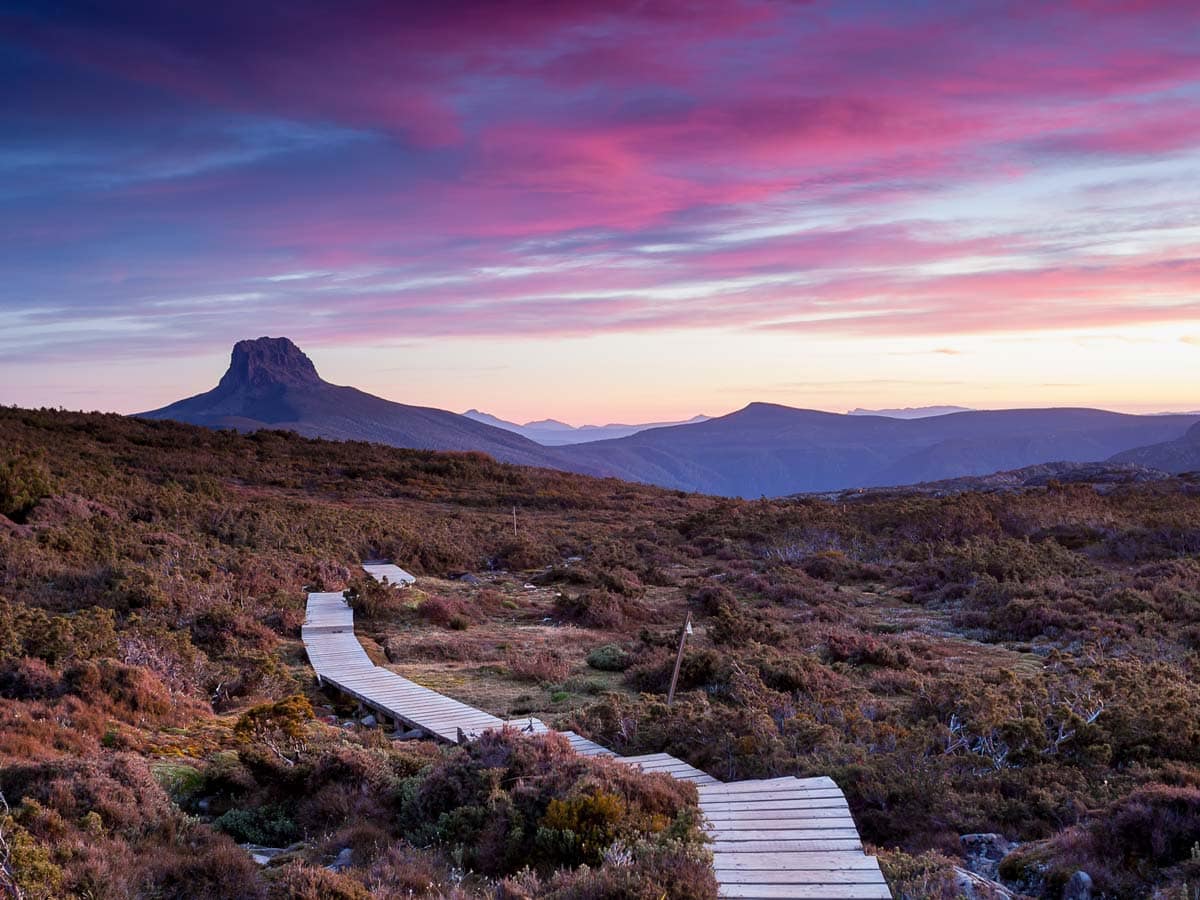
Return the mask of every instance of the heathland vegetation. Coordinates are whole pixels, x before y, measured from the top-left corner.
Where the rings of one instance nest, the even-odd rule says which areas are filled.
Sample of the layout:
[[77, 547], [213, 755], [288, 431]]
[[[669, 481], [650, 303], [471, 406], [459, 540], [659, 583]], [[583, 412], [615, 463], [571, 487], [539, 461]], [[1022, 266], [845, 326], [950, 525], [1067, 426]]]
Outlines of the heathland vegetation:
[[[298, 638], [306, 590], [353, 588], [365, 646], [378, 661], [499, 715], [535, 714], [628, 753], [667, 751], [722, 778], [830, 774], [845, 789], [864, 839], [883, 851], [898, 895], [955, 897], [949, 870], [965, 833], [995, 832], [1020, 845], [999, 867], [1008, 884], [1031, 896], [1054, 898], [1078, 869], [1107, 897], [1192, 897], [1200, 886], [1200, 491], [1187, 476], [1130, 486], [1059, 485], [1008, 493], [747, 501], [712, 498], [493, 462], [479, 453], [444, 454], [314, 440], [272, 430], [246, 435], [106, 415], [0, 409], [0, 891], [31, 897], [662, 897], [710, 897], [714, 891], [689, 786], [572, 756], [563, 743], [502, 734], [456, 750], [396, 741], [358, 724], [352, 707], [316, 689]], [[421, 577], [414, 589], [384, 592], [354, 574], [365, 557], [391, 557]], [[689, 610], [695, 620], [675, 704], [664, 703], [679, 626]], [[237, 843], [283, 848], [263, 867]]]

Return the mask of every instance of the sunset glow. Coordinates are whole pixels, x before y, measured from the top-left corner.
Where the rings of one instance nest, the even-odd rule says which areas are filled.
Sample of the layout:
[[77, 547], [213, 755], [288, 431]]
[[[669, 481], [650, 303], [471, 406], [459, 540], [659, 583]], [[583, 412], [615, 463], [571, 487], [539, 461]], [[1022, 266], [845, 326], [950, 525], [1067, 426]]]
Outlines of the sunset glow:
[[576, 423], [665, 419], [727, 412], [754, 400], [825, 409], [943, 404], [985, 407], [1069, 405], [1140, 411], [1200, 409], [1200, 4], [1098, 0], [1064, 3], [660, 3], [446, 4], [230, 4], [223, 13], [198, 4], [193, 15], [155, 3], [114, 2], [92, 11], [17, 2], [0, 11], [0, 79], [7, 86], [0, 157], [0, 403], [141, 411], [213, 386], [236, 339], [286, 334], [310, 353], [324, 378], [407, 403], [481, 409], [516, 420], [553, 416]]

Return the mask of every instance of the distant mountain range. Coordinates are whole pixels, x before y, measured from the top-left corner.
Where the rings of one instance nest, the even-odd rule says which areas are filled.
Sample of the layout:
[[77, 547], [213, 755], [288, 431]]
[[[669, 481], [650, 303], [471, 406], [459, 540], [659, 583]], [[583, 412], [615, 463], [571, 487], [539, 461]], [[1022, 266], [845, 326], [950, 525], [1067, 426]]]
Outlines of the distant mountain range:
[[141, 415], [243, 430], [278, 428], [331, 439], [364, 440], [418, 449], [483, 451], [502, 461], [626, 479], [704, 493], [752, 497], [912, 484], [985, 475], [1053, 462], [1082, 463], [1109, 461], [1188, 472], [1200, 441], [1199, 417], [1192, 415], [1134, 416], [1092, 409], [1043, 409], [957, 412], [909, 419], [875, 415], [843, 415], [756, 402], [729, 415], [697, 422], [653, 427], [611, 439], [545, 446], [512, 429], [525, 427], [572, 432], [571, 426], [543, 423], [515, 426], [473, 411], [474, 417], [431, 408], [404, 405], [322, 380], [308, 357], [286, 338], [262, 338], [235, 345], [230, 367], [214, 390]]
[[927, 418], [955, 413], [973, 411], [969, 408], [957, 406], [927, 406], [925, 407], [911, 407], [875, 410], [859, 408], [849, 411], [848, 415], [855, 416], [882, 416], [891, 418], [908, 419]]
[[663, 422], [640, 424], [617, 424], [573, 426], [555, 419], [547, 419], [518, 424], [498, 418], [475, 409], [465, 411], [464, 416], [473, 420], [522, 435], [544, 446], [558, 446], [625, 437], [653, 428], [696, 423], [707, 421], [710, 417], [699, 415], [685, 421]]
[[570, 447], [574, 461], [619, 477], [709, 493], [749, 497], [919, 483], [986, 474], [1054, 461], [1095, 462], [1144, 444], [1175, 440], [1198, 420], [1189, 416], [1136, 416], [1091, 409], [1048, 409], [977, 411], [907, 420], [875, 416], [847, 416], [756, 402], [737, 412], [696, 425], [651, 430], [618, 440]]

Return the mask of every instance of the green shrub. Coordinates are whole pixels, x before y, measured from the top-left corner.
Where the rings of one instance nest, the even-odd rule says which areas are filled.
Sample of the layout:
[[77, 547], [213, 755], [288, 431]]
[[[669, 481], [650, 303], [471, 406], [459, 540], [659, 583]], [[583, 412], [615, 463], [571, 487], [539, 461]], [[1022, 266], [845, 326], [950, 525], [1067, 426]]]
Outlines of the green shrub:
[[204, 775], [195, 767], [188, 765], [168, 763], [160, 763], [152, 766], [152, 772], [156, 780], [175, 804], [181, 807], [186, 807], [192, 799], [196, 797], [205, 785]]
[[0, 460], [0, 513], [17, 522], [22, 522], [38, 501], [50, 494], [53, 489], [50, 475], [40, 455], [16, 454]]
[[595, 648], [587, 654], [587, 664], [591, 667], [600, 671], [623, 671], [629, 667], [631, 660], [629, 654], [617, 644], [606, 644]]
[[295, 822], [281, 806], [265, 806], [250, 809], [236, 808], [230, 809], [214, 820], [213, 825], [241, 843], [250, 843], [274, 847], [284, 847], [301, 838], [301, 831]]
[[489, 875], [511, 874], [528, 865], [545, 873], [557, 866], [600, 861], [615, 841], [678, 840], [680, 849], [700, 842], [695, 787], [664, 776], [643, 774], [615, 761], [578, 756], [560, 735], [529, 738], [507, 731], [485, 733], [480, 739], [455, 750], [416, 784], [401, 813], [406, 836], [417, 846], [433, 843], [448, 847], [469, 869]]

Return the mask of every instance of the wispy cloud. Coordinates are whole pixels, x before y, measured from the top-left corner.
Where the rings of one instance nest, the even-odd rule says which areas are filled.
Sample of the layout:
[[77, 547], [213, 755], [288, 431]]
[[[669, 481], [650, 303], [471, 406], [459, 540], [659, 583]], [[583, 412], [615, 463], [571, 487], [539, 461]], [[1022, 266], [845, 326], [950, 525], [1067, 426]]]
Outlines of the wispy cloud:
[[1020, 3], [950, 4], [695, 2], [428, 5], [255, 3], [202, 13], [136, 0], [116, 0], [102, 16], [80, 7], [51, 15], [20, 5], [0, 14], [0, 77], [17, 88], [2, 121], [9, 141], [0, 157], [2, 312], [25, 323], [0, 352], [105, 357], [118, 352], [211, 349], [238, 335], [283, 331], [332, 346], [459, 335], [538, 338], [716, 329], [795, 335], [912, 336], [928, 342], [921, 355], [959, 357], [958, 336], [1189, 323], [1200, 316], [1200, 96], [1199, 7], [1193, 4], [1058, 4], [1031, 17]]

